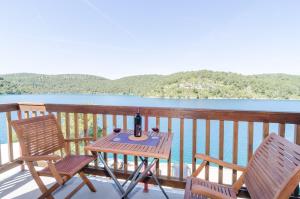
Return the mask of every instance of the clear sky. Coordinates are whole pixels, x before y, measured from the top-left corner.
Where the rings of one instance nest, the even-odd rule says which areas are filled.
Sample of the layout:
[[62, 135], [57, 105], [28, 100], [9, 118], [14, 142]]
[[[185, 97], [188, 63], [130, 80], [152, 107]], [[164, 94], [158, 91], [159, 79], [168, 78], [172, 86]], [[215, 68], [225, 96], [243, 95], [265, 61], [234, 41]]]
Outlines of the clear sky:
[[137, 74], [167, 74], [182, 71], [198, 70], [203, 69], [238, 72], [246, 74], [283, 72], [293, 74], [300, 74], [300, 0], [197, 0], [193, 1], [187, 0], [102, 0], [12, 0], [0, 0], [0, 73], [32, 72], [49, 74], [78, 73], [92, 74], [112, 78], [117, 78]]

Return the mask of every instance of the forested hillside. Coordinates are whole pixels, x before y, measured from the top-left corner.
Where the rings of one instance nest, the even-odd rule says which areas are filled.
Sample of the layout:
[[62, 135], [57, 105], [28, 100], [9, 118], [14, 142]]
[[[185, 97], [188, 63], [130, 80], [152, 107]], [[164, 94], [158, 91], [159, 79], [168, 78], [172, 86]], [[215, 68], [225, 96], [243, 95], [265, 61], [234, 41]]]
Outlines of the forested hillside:
[[115, 80], [111, 80], [96, 76], [88, 75], [48, 75], [21, 73], [17, 74], [0, 75], [0, 94], [33, 94], [56, 93], [78, 93], [93, 94], [98, 93], [119, 94], [155, 97], [190, 98], [261, 98], [284, 99], [300, 99], [300, 76], [280, 74], [251, 75], [247, 76], [235, 73], [217, 72], [202, 70], [203, 71], [182, 72], [164, 76], [162, 75], [144, 75], [127, 77]]

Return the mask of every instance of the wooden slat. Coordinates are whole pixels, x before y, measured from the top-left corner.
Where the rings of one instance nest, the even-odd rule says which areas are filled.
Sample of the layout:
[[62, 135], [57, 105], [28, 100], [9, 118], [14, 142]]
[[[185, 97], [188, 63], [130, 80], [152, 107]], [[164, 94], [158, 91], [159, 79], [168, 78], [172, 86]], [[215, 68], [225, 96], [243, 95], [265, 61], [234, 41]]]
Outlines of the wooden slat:
[[[167, 176], [170, 177], [172, 172], [171, 161], [171, 157], [172, 149], [170, 152], [169, 160], [168, 158], [168, 163]], [[172, 134], [172, 118], [169, 117], [168, 120], [168, 134]]]
[[[84, 133], [84, 137], [88, 137], [89, 136], [88, 133], [88, 127], [89, 129], [88, 124], [88, 116], [85, 112], [83, 115], [83, 125]], [[85, 139], [84, 143], [84, 146], [87, 146], [87, 141]], [[84, 149], [84, 154], [87, 155], [87, 151], [85, 150]]]
[[196, 160], [195, 155], [197, 151], [197, 120], [195, 119], [193, 119], [193, 123], [192, 138], [192, 173], [193, 171], [193, 174], [196, 169]]
[[[74, 133], [75, 139], [78, 139], [79, 137], [79, 133], [78, 118], [78, 113], [74, 113]], [[79, 145], [78, 141], [75, 141], [75, 149], [76, 155], [79, 155], [80, 153], [79, 149]]]
[[[65, 122], [66, 126], [65, 124], [66, 132], [66, 137], [64, 138], [69, 139], [70, 139], [70, 117], [69, 113], [65, 113]], [[67, 154], [71, 154], [71, 149], [70, 142], [67, 142], [67, 147], [66, 151], [67, 149]]]
[[[233, 164], [237, 164], [238, 150], [238, 121], [234, 121], [233, 138]], [[235, 170], [233, 170], [232, 177], [232, 181], [233, 183], [236, 182], [237, 178], [237, 171]]]
[[[224, 122], [222, 119], [219, 123], [219, 160], [223, 160], [224, 158]], [[219, 166], [218, 174], [219, 174], [218, 178], [218, 182], [221, 184], [223, 184], [223, 166]]]
[[[205, 141], [205, 153], [206, 155], [210, 155], [210, 120], [206, 120], [206, 126]], [[209, 180], [209, 164], [210, 163], [206, 164], [205, 169], [205, 179], [208, 180]]]
[[[114, 164], [114, 170], [116, 171], [117, 170], [118, 160], [117, 154], [113, 154], [114, 161], [113, 166]], [[112, 116], [113, 122], [113, 128], [117, 128], [117, 116], [115, 115]]]
[[[294, 143], [298, 144], [299, 146], [300, 144], [300, 125], [296, 125], [298, 124], [294, 125]], [[299, 184], [294, 191], [294, 196], [298, 196], [297, 197], [299, 196], [299, 188], [300, 190]]]
[[11, 112], [6, 112], [6, 116], [7, 130], [7, 139], [8, 153], [9, 161], [12, 162], [13, 160], [13, 146], [12, 133], [11, 118]]
[[266, 138], [269, 134], [269, 123], [264, 122], [263, 125], [263, 138]]
[[282, 137], [285, 137], [285, 124], [280, 123], [278, 129], [279, 127], [278, 133], [279, 131], [279, 135]]
[[[57, 117], [56, 117], [58, 125], [60, 126], [60, 127], [62, 131], [61, 118], [61, 112], [57, 112]], [[25, 110], [26, 118], [29, 118], [29, 113], [30, 112], [26, 111]], [[63, 150], [60, 150], [61, 156], [62, 158], [64, 154], [63, 155]]]
[[249, 122], [248, 125], [248, 162], [249, 162], [253, 154], [253, 132], [254, 126], [253, 122]]
[[183, 179], [183, 173], [184, 157], [184, 118], [180, 118], [180, 158], [179, 173], [179, 178], [182, 179]]

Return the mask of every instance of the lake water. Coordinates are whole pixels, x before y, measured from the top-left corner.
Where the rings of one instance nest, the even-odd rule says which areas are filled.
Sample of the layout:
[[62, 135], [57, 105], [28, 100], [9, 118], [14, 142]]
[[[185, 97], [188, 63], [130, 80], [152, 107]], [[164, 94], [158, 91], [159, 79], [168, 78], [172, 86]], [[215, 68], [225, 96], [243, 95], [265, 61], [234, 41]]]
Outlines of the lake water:
[[[284, 100], [244, 100], [222, 99], [196, 99], [186, 100], [151, 98], [147, 98], [132, 96], [106, 95], [0, 95], [0, 103], [25, 102], [60, 103], [83, 104], [111, 105], [130, 106], [172, 107], [198, 108], [215, 109], [250, 110], [289, 112], [300, 112], [300, 101]], [[239, 122], [238, 161], [239, 165], [245, 165], [247, 162], [247, 122]], [[186, 119], [184, 131], [184, 161], [191, 164], [192, 156], [192, 120]], [[224, 156], [224, 160], [231, 162], [232, 158], [233, 121], [225, 121], [224, 128], [225, 137]], [[210, 150], [213, 157], [218, 157], [219, 125], [219, 121], [211, 121], [211, 137]], [[173, 141], [172, 162], [179, 162], [179, 119], [173, 119], [173, 129], [174, 137]], [[198, 123], [197, 152], [204, 152], [205, 148], [205, 120], [197, 120]], [[256, 148], [262, 140], [262, 123], [254, 123], [254, 148]], [[6, 143], [7, 138], [6, 134], [5, 113], [0, 113], [0, 143]], [[290, 140], [294, 140], [294, 132], [293, 125], [286, 125], [286, 138]], [[167, 131], [167, 118], [161, 118], [161, 131]], [[270, 124], [270, 131], [274, 132], [278, 132], [278, 124]], [[108, 132], [112, 131], [112, 120], [110, 116], [108, 118]], [[128, 128], [133, 128], [133, 117], [128, 117]], [[150, 118], [149, 127], [155, 126], [155, 118]], [[118, 126], [121, 127], [122, 123], [122, 118], [118, 117]], [[102, 125], [101, 116], [97, 124]], [[15, 114], [12, 118], [16, 118]]]

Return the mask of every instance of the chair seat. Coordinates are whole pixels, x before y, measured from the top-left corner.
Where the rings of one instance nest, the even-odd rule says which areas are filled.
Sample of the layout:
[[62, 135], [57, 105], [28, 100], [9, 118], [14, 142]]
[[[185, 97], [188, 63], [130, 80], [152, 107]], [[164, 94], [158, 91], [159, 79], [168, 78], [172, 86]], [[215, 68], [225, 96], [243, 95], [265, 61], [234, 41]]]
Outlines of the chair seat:
[[[55, 166], [59, 174], [64, 175], [70, 176], [70, 177], [74, 175], [89, 163], [96, 159], [92, 156], [84, 155], [69, 155], [55, 163]], [[51, 176], [52, 176], [52, 174], [49, 169], [50, 168], [46, 167], [40, 171], [39, 172], [40, 175]]]
[[236, 199], [237, 197], [235, 191], [229, 186], [221, 185], [217, 183], [210, 182], [205, 180], [193, 177], [187, 178], [187, 179], [184, 199], [189, 199], [210, 198], [217, 198], [232, 199]]

